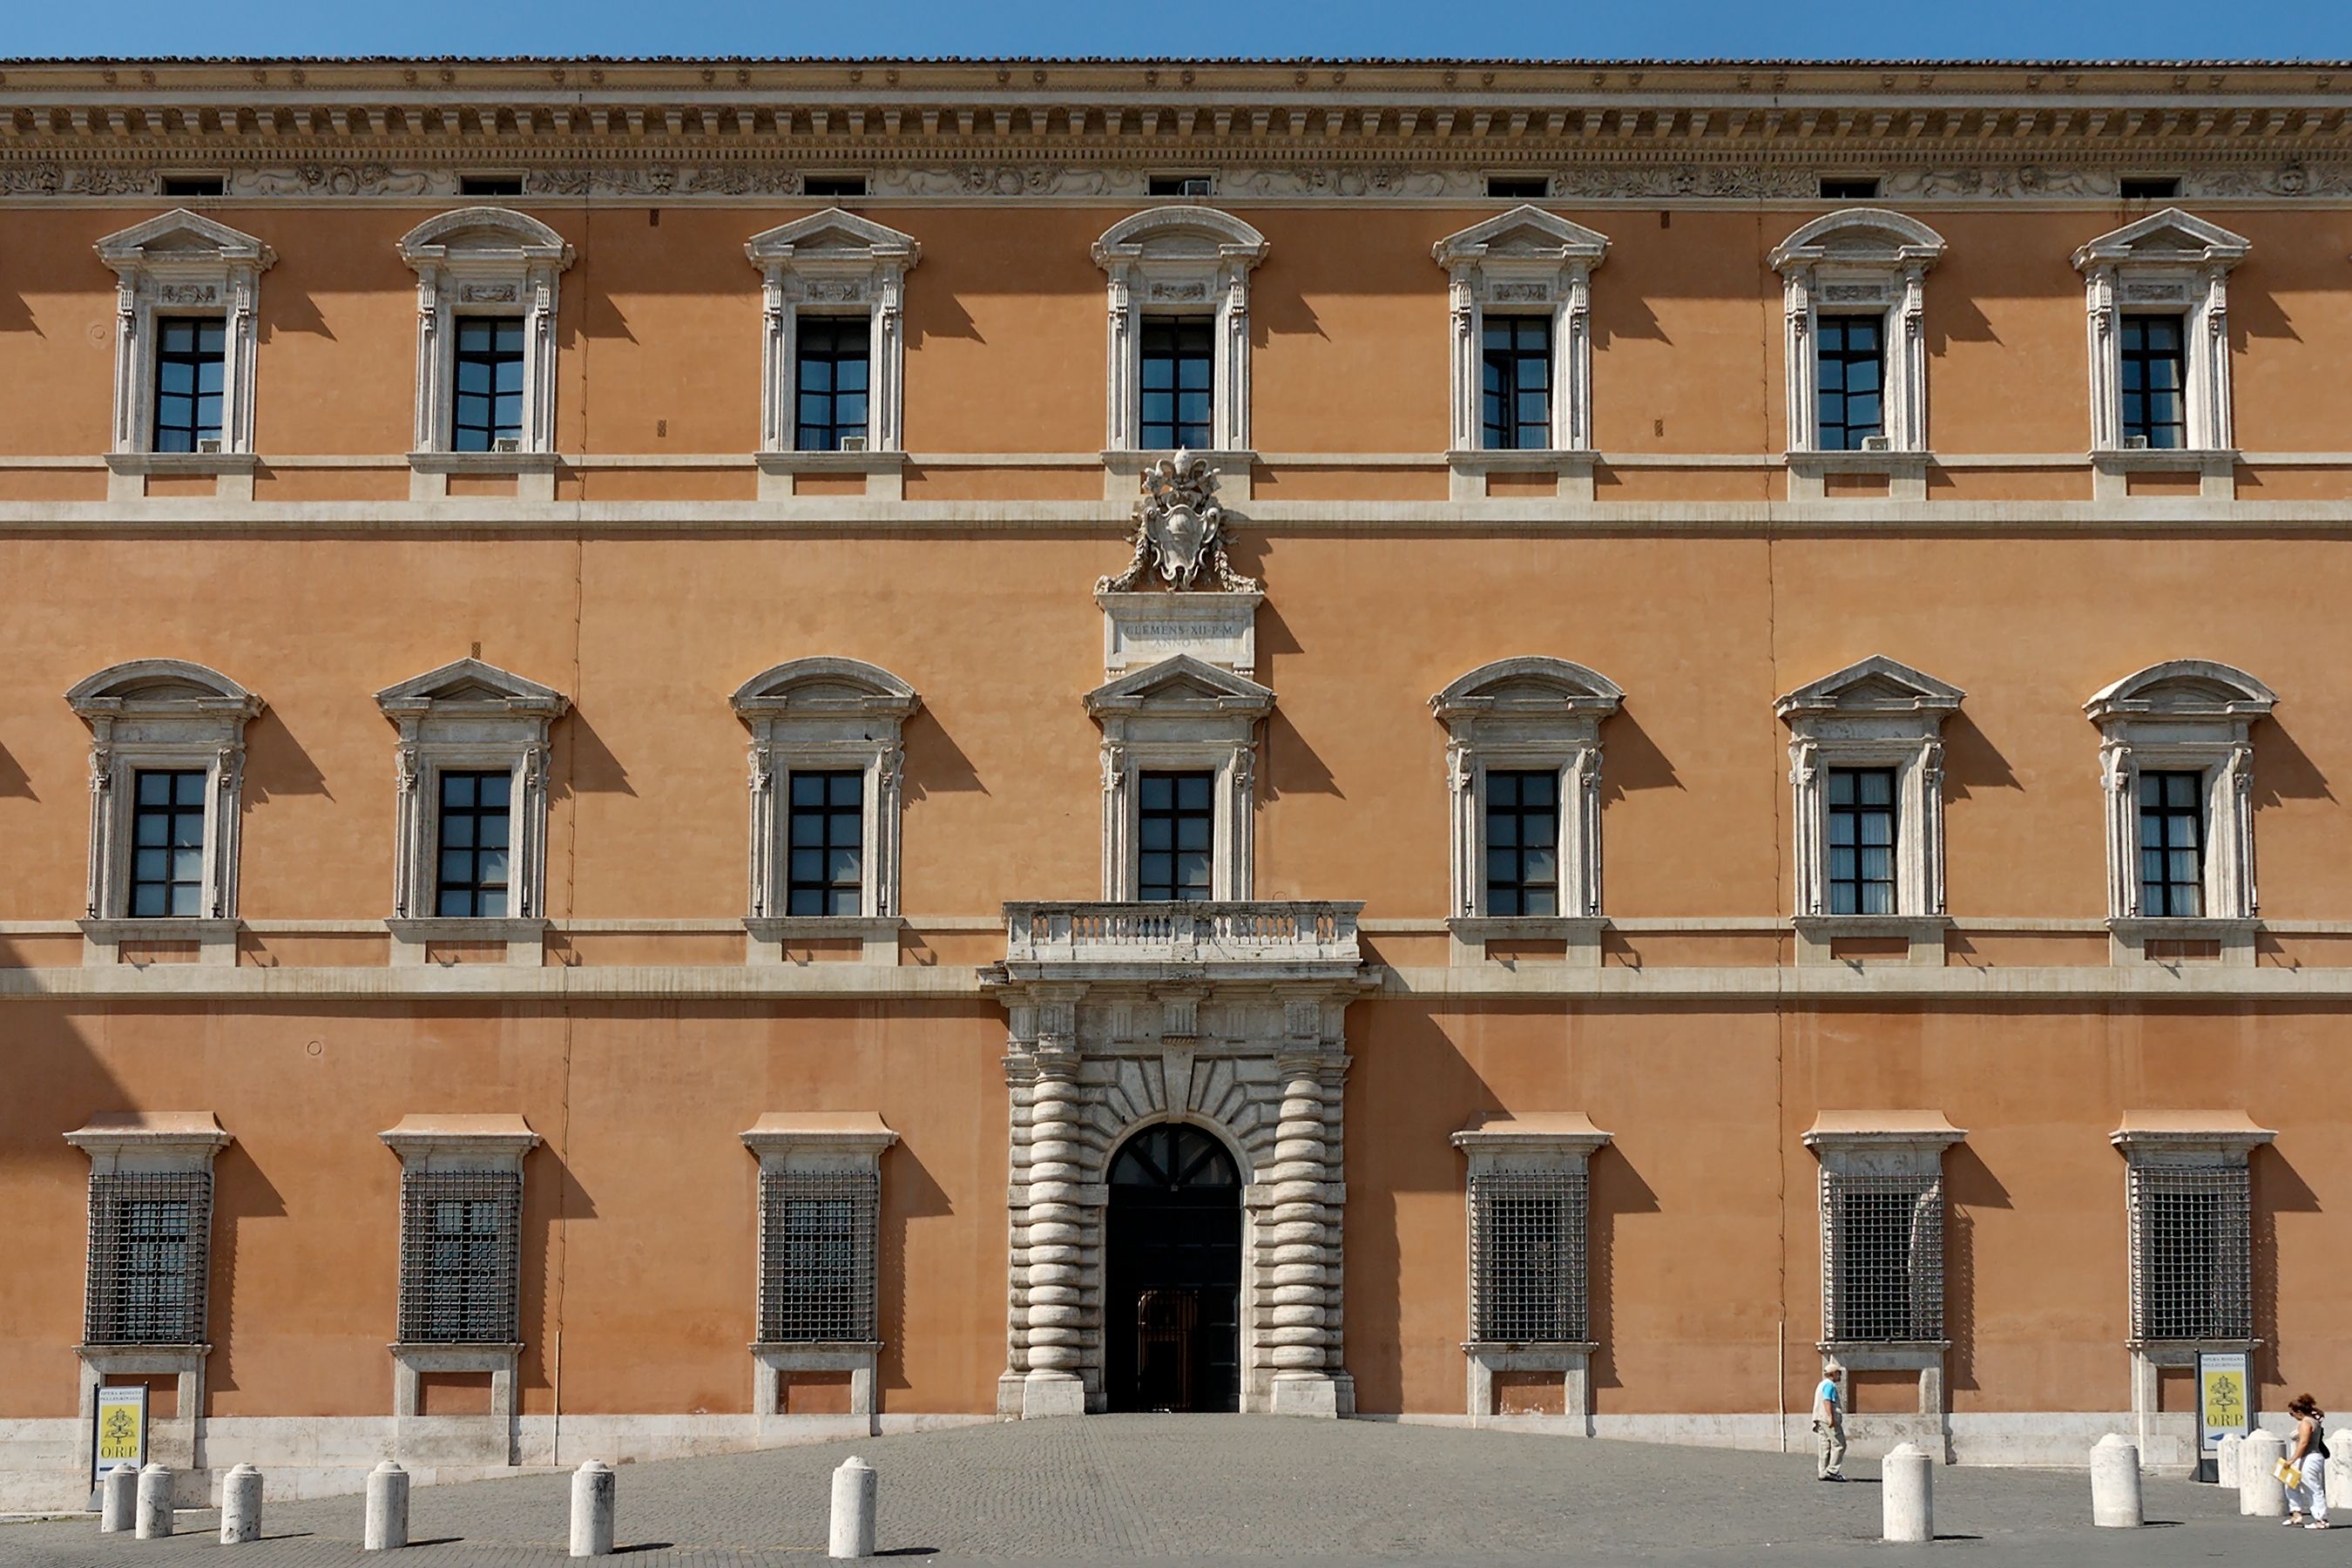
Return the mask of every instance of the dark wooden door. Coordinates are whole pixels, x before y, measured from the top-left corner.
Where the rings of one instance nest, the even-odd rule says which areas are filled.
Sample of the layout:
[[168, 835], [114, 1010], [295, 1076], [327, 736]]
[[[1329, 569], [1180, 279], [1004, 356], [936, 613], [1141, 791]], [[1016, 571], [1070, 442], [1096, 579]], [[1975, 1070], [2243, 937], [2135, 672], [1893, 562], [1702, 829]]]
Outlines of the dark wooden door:
[[1213, 1137], [1193, 1127], [1164, 1123], [1142, 1130], [1122, 1146], [1111, 1162], [1107, 1254], [1106, 1390], [1111, 1410], [1233, 1411], [1238, 1407], [1238, 1313], [1242, 1262], [1241, 1186], [1232, 1158]]

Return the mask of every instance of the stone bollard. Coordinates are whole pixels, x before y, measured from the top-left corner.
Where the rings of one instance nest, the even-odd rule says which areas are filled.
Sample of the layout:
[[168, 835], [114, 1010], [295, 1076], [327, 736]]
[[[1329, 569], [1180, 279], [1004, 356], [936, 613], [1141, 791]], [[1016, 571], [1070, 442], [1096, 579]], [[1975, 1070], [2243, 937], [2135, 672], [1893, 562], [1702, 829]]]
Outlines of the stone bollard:
[[[2323, 1476], [2327, 1495], [2331, 1500], [2341, 1497], [2352, 1502], [2352, 1453], [2335, 1451], [2335, 1446], [2331, 1446], [2331, 1454], [2323, 1465]], [[2352, 1448], [2352, 1445], [2345, 1445], [2346, 1448]]]
[[150, 1463], [138, 1473], [135, 1537], [142, 1540], [170, 1537], [174, 1530], [173, 1500], [174, 1477], [170, 1470], [159, 1463]]
[[136, 1468], [125, 1465], [109, 1470], [101, 1479], [100, 1488], [101, 1506], [100, 1532], [130, 1531], [134, 1528], [139, 1472]]
[[1897, 1446], [1882, 1460], [1883, 1538], [1889, 1542], [1923, 1542], [1934, 1540], [1932, 1508], [1932, 1460], [1927, 1453], [1908, 1441]]
[[2109, 1433], [2090, 1449], [2089, 1464], [2095, 1528], [2137, 1528], [2144, 1523], [2142, 1491], [2138, 1453], [2136, 1446], [2119, 1435]]
[[225, 1545], [252, 1542], [259, 1539], [263, 1495], [263, 1477], [251, 1463], [239, 1463], [227, 1473], [222, 1485], [220, 1542]]
[[569, 1553], [574, 1558], [606, 1555], [613, 1552], [616, 1505], [616, 1476], [610, 1466], [593, 1458], [583, 1464], [572, 1477]]
[[2219, 1486], [2234, 1489], [2241, 1486], [2241, 1457], [2244, 1440], [2242, 1435], [2231, 1433], [2223, 1436], [2219, 1442], [2216, 1459], [2217, 1472], [2216, 1481]]
[[874, 1555], [877, 1496], [877, 1472], [854, 1455], [834, 1472], [828, 1556], [834, 1558], [863, 1558]]
[[2273, 1472], [2274, 1465], [2285, 1456], [2286, 1445], [2277, 1435], [2257, 1429], [2247, 1436], [2240, 1453], [2240, 1501], [2242, 1516], [2281, 1518], [2287, 1512], [2284, 1487]]
[[367, 1477], [363, 1550], [375, 1551], [404, 1548], [408, 1543], [410, 1477], [397, 1462], [388, 1459], [381, 1463]]

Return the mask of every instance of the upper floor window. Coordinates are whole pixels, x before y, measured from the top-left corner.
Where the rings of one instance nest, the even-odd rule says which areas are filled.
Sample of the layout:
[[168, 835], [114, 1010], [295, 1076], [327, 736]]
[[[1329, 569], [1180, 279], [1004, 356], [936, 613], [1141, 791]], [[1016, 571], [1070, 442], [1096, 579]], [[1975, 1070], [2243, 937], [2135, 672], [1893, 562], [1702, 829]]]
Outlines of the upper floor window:
[[451, 917], [504, 917], [508, 912], [511, 856], [511, 773], [501, 771], [450, 770], [440, 773], [439, 841], [436, 914]]
[[1489, 770], [1486, 775], [1487, 865], [1486, 913], [1497, 916], [1549, 916], [1559, 914], [1559, 773], [1553, 769], [1537, 770]]
[[905, 277], [920, 260], [920, 247], [906, 234], [835, 208], [757, 235], [746, 244], [746, 256], [763, 276], [762, 450], [768, 452], [864, 450], [892, 453], [902, 449]]
[[1797, 917], [1936, 917], [1945, 913], [1941, 724], [1966, 696], [1960, 689], [1884, 656], [1873, 656], [1778, 698], [1774, 709], [1790, 729], [1790, 781], [1794, 791], [1796, 900]]
[[803, 182], [803, 195], [814, 198], [863, 197], [869, 194], [869, 178], [865, 175], [833, 175], [829, 176], [808, 176]]
[[1832, 768], [1829, 773], [1827, 799], [1829, 912], [1835, 914], [1892, 914], [1896, 912], [1895, 859], [1897, 833], [1897, 770]]
[[1487, 449], [1549, 448], [1552, 444], [1552, 320], [1549, 317], [1488, 315], [1484, 321], [1484, 377], [1482, 388], [1482, 446]]
[[218, 318], [173, 318], [158, 321], [154, 387], [155, 402], [152, 450], [161, 453], [192, 453], [208, 449], [218, 451], [223, 426], [226, 323]]
[[2251, 251], [2247, 239], [2172, 207], [2089, 241], [2072, 258], [2085, 279], [2093, 451], [2106, 452], [2137, 448], [2227, 451], [2234, 444], [2226, 291], [2228, 273]]
[[2123, 176], [2119, 183], [2119, 195], [2125, 201], [2173, 200], [2179, 196], [2180, 181], [2178, 176]]
[[100, 257], [118, 273], [113, 453], [242, 455], [253, 452], [254, 374], [258, 281], [277, 258], [262, 241], [196, 214], [177, 210], [107, 237], [97, 245]]
[[146, 770], [136, 771], [132, 829], [133, 850], [129, 914], [134, 917], [196, 917], [204, 914], [204, 868], [209, 774], [203, 769]]
[[524, 178], [519, 174], [497, 174], [493, 175], [462, 175], [459, 180], [459, 195], [467, 196], [520, 196], [524, 195]]
[[2185, 395], [2186, 376], [2183, 318], [2177, 315], [2126, 314], [2121, 320], [2120, 362], [2121, 427], [2124, 447], [2174, 450], [2187, 446]]
[[[2108, 838], [2109, 918], [2126, 937], [2138, 919], [2177, 919], [2251, 921], [2259, 909], [2253, 880], [2253, 755], [2250, 728], [2276, 704], [2275, 695], [2245, 672], [2208, 661], [2179, 660], [2151, 667], [2105, 688], [2085, 704], [2085, 712], [2102, 731], [2100, 760]], [[2251, 936], [2234, 944], [2250, 963]]]
[[1824, 316], [1818, 318], [1818, 447], [1823, 450], [1863, 450], [1867, 440], [1885, 435], [1885, 318], [1879, 315]]
[[1544, 175], [1524, 176], [1488, 175], [1486, 195], [1489, 199], [1529, 202], [1546, 199], [1549, 193], [1549, 177]]
[[[216, 671], [181, 660], [140, 660], [109, 668], [75, 685], [66, 699], [92, 730], [90, 847], [86, 915], [94, 921], [130, 918], [189, 918], [228, 922], [236, 918], [245, 727], [264, 707], [262, 700]], [[235, 963], [234, 931], [223, 931], [217, 958]]]
[[1145, 772], [1139, 775], [1139, 870], [1137, 897], [1144, 902], [1210, 899], [1215, 829], [1213, 773], [1202, 771], [1181, 772]]
[[1246, 450], [1250, 440], [1249, 277], [1267, 251], [1265, 238], [1250, 226], [1223, 212], [1201, 206], [1160, 206], [1138, 213], [1112, 226], [1093, 247], [1093, 258], [1108, 275], [1107, 449], [1123, 451], [1171, 448]]
[[1213, 194], [1213, 177], [1207, 174], [1150, 175], [1147, 181], [1147, 195], [1154, 196], [1196, 198], [1205, 198]]
[[[398, 817], [395, 825], [394, 921], [432, 918], [538, 920], [543, 916], [549, 730], [569, 706], [562, 695], [478, 659], [468, 658], [379, 691], [378, 707], [397, 727]], [[410, 961], [405, 939], [395, 949], [395, 961]]]
[[1771, 252], [1771, 265], [1783, 276], [1788, 449], [1792, 454], [1874, 449], [1913, 454], [1927, 450], [1926, 357], [1923, 331], [1925, 276], [1946, 250], [1940, 236], [1916, 219], [1882, 208], [1856, 207], [1834, 212], [1802, 226]]
[[573, 260], [572, 247], [549, 226], [518, 212], [479, 205], [441, 214], [411, 229], [399, 243], [400, 257], [418, 274], [418, 337], [415, 450], [420, 453], [479, 452], [551, 453], [555, 449], [554, 397], [559, 278]]
[[1533, 206], [1520, 206], [1435, 242], [1432, 256], [1450, 274], [1450, 450], [1588, 450], [1591, 446], [1590, 276], [1608, 253], [1607, 237]]
[[790, 873], [788, 914], [794, 916], [856, 915], [862, 912], [865, 772], [857, 771], [794, 772], [790, 778]]
[[452, 448], [457, 451], [484, 452], [516, 449], [522, 435], [525, 327], [522, 318], [485, 316], [460, 319], [457, 326], [457, 373], [453, 385]]
[[1880, 194], [1879, 183], [1875, 178], [1830, 177], [1820, 180], [1819, 194], [1822, 199], [1840, 201], [1869, 201], [1877, 199]]
[[1146, 449], [1204, 449], [1212, 444], [1213, 435], [1214, 330], [1209, 320], [1162, 317], [1147, 320], [1141, 333], [1139, 445]]

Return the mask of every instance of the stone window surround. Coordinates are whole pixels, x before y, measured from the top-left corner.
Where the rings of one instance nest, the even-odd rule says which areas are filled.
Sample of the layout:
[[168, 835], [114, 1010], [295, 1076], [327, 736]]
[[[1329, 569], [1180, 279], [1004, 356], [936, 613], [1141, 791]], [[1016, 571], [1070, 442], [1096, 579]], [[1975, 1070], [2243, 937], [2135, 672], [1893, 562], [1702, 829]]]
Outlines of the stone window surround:
[[[545, 856], [550, 727], [570, 706], [562, 694], [469, 657], [379, 691], [375, 702], [398, 730], [395, 756], [398, 802], [394, 852], [394, 914], [388, 920], [394, 965], [422, 965], [433, 942], [505, 941], [509, 963], [535, 967], [543, 963]], [[439, 775], [452, 769], [509, 769], [514, 778], [510, 809], [509, 914], [504, 918], [439, 917], [434, 910], [437, 856]]]
[[[1790, 783], [1793, 790], [1796, 954], [1799, 963], [1831, 963], [1837, 937], [1905, 939], [1912, 964], [1942, 965], [1947, 926], [1941, 723], [1960, 706], [1966, 692], [1883, 655], [1873, 655], [1776, 699], [1775, 712], [1790, 729]], [[1896, 772], [1896, 911], [1892, 915], [1830, 914], [1828, 907], [1827, 773], [1833, 767], [1894, 768]]]
[[[409, 1460], [420, 1443], [446, 1444], [447, 1433], [436, 1430], [452, 1421], [488, 1423], [489, 1441], [465, 1443], [475, 1461], [513, 1465], [515, 1420], [518, 1411], [517, 1370], [522, 1344], [394, 1343], [386, 1346], [394, 1363], [394, 1412], [396, 1456]], [[404, 1191], [408, 1173], [427, 1171], [491, 1171], [523, 1177], [525, 1156], [542, 1141], [520, 1114], [409, 1114], [378, 1137], [401, 1158]], [[491, 1373], [491, 1411], [484, 1417], [428, 1417], [423, 1410], [422, 1375], [444, 1372]]]
[[[765, 1112], [740, 1138], [759, 1162], [761, 1173], [849, 1173], [879, 1177], [882, 1154], [899, 1140], [877, 1111], [824, 1112]], [[754, 1361], [754, 1408], [762, 1432], [783, 1424], [800, 1425], [812, 1418], [789, 1418], [778, 1415], [784, 1377], [794, 1372], [850, 1372], [850, 1417], [866, 1436], [879, 1432], [877, 1365], [881, 1342], [818, 1342], [752, 1343], [749, 1348]], [[758, 1215], [759, 1236], [765, 1236], [765, 1213]], [[761, 1251], [755, 1235], [754, 1256]]]
[[[2236, 458], [2227, 317], [2227, 274], [2252, 251], [2250, 240], [2172, 206], [2087, 242], [2074, 254], [2073, 265], [2084, 275], [2095, 500], [2124, 499], [2130, 471], [2199, 471], [2202, 499], [2233, 500]], [[2184, 318], [2185, 448], [2126, 451], [2122, 445], [2120, 317], [2136, 305], [2177, 306]], [[2168, 233], [2191, 243], [2142, 249], [2151, 237]]]
[[[2109, 1140], [2131, 1166], [2221, 1164], [2249, 1165], [2252, 1149], [2273, 1142], [2276, 1131], [2256, 1126], [2243, 1110], [2126, 1110]], [[2129, 1343], [2133, 1409], [2142, 1454], [2148, 1453], [2152, 1428], [2159, 1422], [2159, 1385], [2162, 1368], [2194, 1368], [2200, 1351], [2254, 1351], [2261, 1342], [2189, 1342], [2154, 1341]], [[2190, 1458], [2197, 1457], [2196, 1436], [2188, 1445]]]
[[[756, 235], [745, 246], [746, 258], [763, 276], [761, 482], [763, 500], [789, 497], [800, 471], [862, 472], [869, 499], [899, 500], [903, 494], [904, 275], [919, 262], [921, 247], [912, 237], [833, 207]], [[869, 321], [867, 446], [865, 453], [806, 453], [796, 450], [797, 326], [802, 315], [866, 316]]]
[[[1101, 726], [1103, 897], [1108, 902], [1136, 900], [1139, 873], [1139, 773], [1146, 771], [1213, 771], [1215, 811], [1211, 896], [1213, 900], [1248, 900], [1255, 897], [1254, 837], [1258, 725], [1272, 713], [1276, 695], [1265, 686], [1181, 653], [1107, 683], [1086, 695], [1087, 710]], [[1191, 689], [1174, 699], [1156, 694], [1177, 683]]]
[[1092, 247], [1093, 259], [1107, 272], [1107, 454], [1139, 451], [1140, 400], [1140, 327], [1151, 316], [1213, 316], [1214, 322], [1212, 410], [1213, 450], [1245, 454], [1250, 449], [1250, 350], [1248, 304], [1250, 271], [1265, 258], [1268, 243], [1257, 230], [1235, 216], [1206, 206], [1164, 205], [1146, 209], [1113, 224]]
[[[1608, 237], [1533, 205], [1525, 204], [1433, 243], [1431, 255], [1450, 275], [1450, 488], [1453, 500], [1484, 499], [1489, 470], [1554, 468], [1564, 480], [1562, 499], [1591, 500], [1591, 365], [1589, 275], [1606, 258]], [[1549, 315], [1553, 326], [1550, 451], [1544, 453], [1483, 449], [1483, 325], [1487, 313]], [[1531, 233], [1537, 242], [1507, 246], [1508, 237]]]
[[[91, 730], [89, 845], [83, 927], [85, 964], [106, 965], [118, 962], [121, 942], [194, 941], [203, 964], [236, 965], [245, 726], [266, 708], [263, 700], [206, 666], [178, 659], [142, 659], [110, 666], [78, 682], [65, 699]], [[136, 773], [143, 768], [205, 771], [207, 803], [204, 858], [204, 916], [134, 919], [128, 911]]]
[[[179, 208], [99, 240], [96, 253], [118, 276], [110, 500], [142, 499], [148, 472], [217, 475], [220, 498], [248, 500], [252, 498], [257, 296], [260, 275], [276, 264], [276, 253], [261, 240], [196, 213]], [[226, 323], [220, 449], [217, 453], [163, 454], [152, 451], [159, 316], [221, 316]]]
[[[1570, 961], [1590, 968], [1600, 965], [1601, 929], [1601, 743], [1598, 726], [1622, 706], [1622, 689], [1590, 668], [1547, 656], [1523, 656], [1490, 662], [1460, 677], [1428, 700], [1433, 713], [1448, 731], [1447, 766], [1451, 823], [1450, 962], [1457, 966], [1485, 963], [1489, 939], [1567, 940]], [[1493, 917], [1486, 912], [1486, 774], [1494, 769], [1551, 769], [1559, 774], [1560, 913], [1550, 917]]]
[[[1858, 206], [1837, 210], [1800, 226], [1770, 252], [1769, 262], [1784, 279], [1784, 358], [1790, 500], [1822, 499], [1828, 472], [1885, 473], [1890, 477], [1890, 500], [1925, 500], [1927, 461], [1926, 349], [1923, 336], [1924, 278], [1947, 249], [1942, 237], [1915, 218], [1882, 207]], [[1817, 347], [1819, 317], [1825, 303], [1836, 313], [1866, 313], [1874, 307], [1885, 317], [1882, 384], [1885, 452], [1822, 451], [1819, 447]]]
[[[95, 1418], [98, 1390], [112, 1376], [171, 1375], [176, 1378], [174, 1415], [152, 1423], [149, 1458], [176, 1469], [203, 1469], [203, 1421], [208, 1344], [166, 1346], [79, 1345], [80, 1429], [88, 1431]], [[122, 1171], [181, 1172], [210, 1169], [219, 1151], [234, 1142], [211, 1111], [148, 1111], [93, 1113], [84, 1126], [63, 1136], [89, 1157], [92, 1175]]]
[[[2100, 771], [2106, 824], [2110, 953], [2116, 963], [2142, 963], [2147, 940], [2215, 940], [2225, 965], [2252, 966], [2259, 910], [2254, 858], [2252, 723], [2272, 712], [2276, 695], [2247, 673], [2215, 661], [2180, 658], [2151, 666], [2105, 687], [2084, 704], [2084, 712], [2101, 731]], [[2192, 919], [2145, 917], [2140, 912], [2137, 781], [2141, 770], [2198, 770], [2205, 779], [2204, 916]]]
[[[1803, 1138], [1827, 1172], [1940, 1180], [1944, 1152], [1968, 1136], [1938, 1110], [1821, 1110]], [[1826, 1322], [1816, 1350], [1836, 1362], [1841, 1405], [1853, 1421], [1850, 1375], [1854, 1370], [1915, 1372], [1919, 1375], [1916, 1415], [1864, 1417], [1897, 1439], [1914, 1442], [1944, 1461], [1949, 1460], [1945, 1427], [1946, 1358], [1951, 1346], [1948, 1340], [1904, 1343], [1841, 1342], [1830, 1338]], [[1826, 1307], [1831, 1284], [1823, 1278], [1820, 1300]]]
[[[1467, 1157], [1465, 1193], [1467, 1203], [1467, 1176], [1491, 1171], [1588, 1171], [1590, 1158], [1612, 1142], [1612, 1134], [1596, 1128], [1584, 1111], [1514, 1113], [1481, 1111], [1449, 1139]], [[1494, 1374], [1498, 1372], [1559, 1372], [1564, 1379], [1562, 1424], [1575, 1436], [1591, 1436], [1591, 1360], [1598, 1342], [1507, 1343], [1470, 1340], [1462, 1344], [1467, 1363], [1467, 1415], [1473, 1426], [1507, 1421], [1495, 1413]], [[1586, 1252], [1591, 1258], [1588, 1202]], [[1465, 1263], [1471, 1237], [1465, 1231]], [[1470, 1214], [1467, 1224], [1475, 1226], [1477, 1215]]]
[[[844, 657], [816, 656], [784, 661], [745, 681], [730, 699], [737, 716], [752, 731], [749, 750], [750, 819], [747, 963], [783, 963], [785, 945], [793, 939], [854, 937], [861, 942], [863, 963], [895, 965], [898, 961], [900, 844], [903, 816], [903, 723], [921, 709], [921, 698], [909, 684], [877, 666]], [[864, 772], [861, 915], [795, 917], [780, 912], [788, 907], [789, 778], [795, 772], [851, 769]]]
[[[417, 274], [418, 313], [414, 449], [411, 455], [412, 500], [444, 498], [450, 472], [519, 475], [518, 499], [552, 500], [555, 461], [554, 407], [560, 275], [574, 261], [574, 248], [546, 224], [510, 209], [484, 205], [452, 209], [420, 223], [397, 243], [401, 259]], [[517, 453], [457, 453], [452, 448], [457, 322], [459, 316], [520, 315], [525, 328], [522, 430]], [[488, 242], [467, 243], [468, 237], [488, 237]]]

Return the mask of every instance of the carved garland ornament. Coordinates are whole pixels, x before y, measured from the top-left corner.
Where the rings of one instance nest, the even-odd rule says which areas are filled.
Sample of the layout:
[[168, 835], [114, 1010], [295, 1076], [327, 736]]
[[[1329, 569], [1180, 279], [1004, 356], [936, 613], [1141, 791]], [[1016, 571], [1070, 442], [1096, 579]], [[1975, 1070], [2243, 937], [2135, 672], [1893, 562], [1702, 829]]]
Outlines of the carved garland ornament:
[[1232, 572], [1223, 535], [1224, 514], [1215, 499], [1218, 479], [1201, 457], [1181, 451], [1153, 465], [1141, 475], [1142, 494], [1135, 505], [1134, 555], [1122, 574], [1097, 579], [1097, 593], [1133, 591], [1152, 569], [1171, 589], [1193, 589], [1206, 574], [1222, 592], [1259, 592], [1258, 583]]

